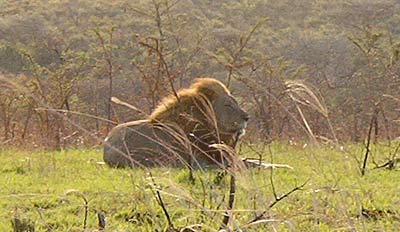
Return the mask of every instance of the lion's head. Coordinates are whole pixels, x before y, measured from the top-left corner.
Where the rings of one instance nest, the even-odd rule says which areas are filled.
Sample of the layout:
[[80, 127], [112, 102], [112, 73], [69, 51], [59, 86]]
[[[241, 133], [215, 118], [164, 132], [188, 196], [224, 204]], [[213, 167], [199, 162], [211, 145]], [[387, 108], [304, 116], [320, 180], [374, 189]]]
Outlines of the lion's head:
[[[193, 110], [195, 99], [205, 99], [212, 107], [212, 112], [216, 119], [218, 130], [222, 134], [243, 135], [249, 118], [248, 114], [240, 107], [238, 103], [233, 97], [230, 92], [224, 84], [217, 80], [212, 78], [198, 78], [189, 88], [180, 90], [177, 94], [179, 99], [179, 101], [174, 94], [163, 100], [150, 116], [150, 119], [161, 121], [165, 121], [165, 119], [172, 119], [173, 121], [177, 121], [182, 113], [187, 113]], [[204, 110], [200, 110], [203, 114], [195, 116], [195, 118], [204, 117]], [[204, 108], [200, 106], [196, 103], [196, 107]]]
[[247, 126], [247, 122], [249, 118], [248, 114], [241, 108], [236, 100], [230, 95], [221, 95], [215, 99], [212, 104], [216, 115], [219, 128], [222, 133], [235, 134], [239, 136], [243, 135]]

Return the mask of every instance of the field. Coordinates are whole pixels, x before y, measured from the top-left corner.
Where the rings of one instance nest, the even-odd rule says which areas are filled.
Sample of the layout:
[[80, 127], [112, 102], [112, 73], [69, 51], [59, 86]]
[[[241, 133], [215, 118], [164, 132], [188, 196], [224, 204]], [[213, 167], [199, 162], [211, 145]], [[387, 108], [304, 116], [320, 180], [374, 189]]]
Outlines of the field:
[[[29, 225], [39, 231], [93, 231], [99, 228], [98, 215], [103, 215], [106, 221], [105, 225], [106, 231], [167, 231], [169, 226], [167, 215], [175, 229], [185, 231], [219, 231], [227, 205], [230, 185], [229, 174], [224, 176], [220, 170], [195, 171], [191, 177], [189, 170], [161, 168], [145, 170], [113, 169], [98, 163], [102, 158], [102, 150], [68, 150], [57, 152], [25, 152], [2, 148], [0, 152], [1, 165], [0, 170], [0, 231], [12, 231], [14, 223]], [[368, 162], [368, 168], [365, 176], [360, 175], [360, 162], [365, 154], [363, 145], [345, 145], [341, 147], [325, 145], [308, 146], [277, 143], [268, 146], [255, 148], [242, 147], [241, 154], [252, 158], [261, 153], [266, 161], [291, 165], [293, 169], [282, 168], [261, 170], [257, 169], [236, 171], [236, 191], [235, 200], [228, 228], [237, 231], [327, 231], [394, 231], [400, 228], [400, 181], [398, 169], [375, 168], [373, 162], [383, 164], [387, 155], [394, 151], [383, 145], [374, 146]], [[278, 198], [305, 182], [304, 186], [275, 203], [273, 187]], [[265, 216], [257, 223], [249, 223], [263, 212]]]
[[[209, 0], [90, 0], [68, 1], [0, 0], [0, 232], [63, 231], [355, 231], [400, 231], [400, 0], [259, 0], [255, 1]], [[118, 145], [132, 145], [130, 151], [148, 152], [135, 146], [143, 141], [158, 147], [172, 136], [174, 141], [167, 150], [203, 150], [228, 148], [214, 143], [235, 144], [237, 155], [287, 167], [263, 169], [259, 167], [193, 170], [187, 168], [113, 169], [103, 163], [101, 143], [115, 126], [141, 119], [142, 129], [121, 130]], [[218, 80], [229, 90], [230, 94], [218, 87], [190, 89], [199, 77], [209, 77]], [[234, 138], [245, 129], [246, 134], [236, 147]], [[165, 126], [168, 131], [156, 132]]]

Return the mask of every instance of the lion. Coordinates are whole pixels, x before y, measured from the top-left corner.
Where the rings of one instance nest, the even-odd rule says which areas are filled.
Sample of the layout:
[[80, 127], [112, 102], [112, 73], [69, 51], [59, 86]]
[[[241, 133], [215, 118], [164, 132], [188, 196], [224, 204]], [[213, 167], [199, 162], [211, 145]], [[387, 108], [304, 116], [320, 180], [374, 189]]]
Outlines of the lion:
[[230, 147], [234, 146], [238, 138], [244, 134], [249, 118], [248, 113], [242, 109], [224, 84], [216, 79], [206, 77], [196, 79], [189, 87], [163, 99], [155, 109], [146, 119], [124, 123], [114, 127], [104, 141], [104, 162], [113, 167], [139, 167], [162, 166], [179, 166], [186, 165], [194, 168], [220, 165], [225, 165], [228, 159], [212, 144], [223, 144]]

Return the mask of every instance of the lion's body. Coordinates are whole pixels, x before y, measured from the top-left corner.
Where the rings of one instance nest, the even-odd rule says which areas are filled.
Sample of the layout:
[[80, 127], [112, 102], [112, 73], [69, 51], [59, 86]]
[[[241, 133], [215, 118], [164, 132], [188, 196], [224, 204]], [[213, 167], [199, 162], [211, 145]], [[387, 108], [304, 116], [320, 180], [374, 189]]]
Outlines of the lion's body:
[[208, 146], [217, 143], [223, 143], [229, 146], [233, 146], [237, 136], [243, 132], [248, 116], [237, 104], [225, 86], [217, 80], [209, 78], [200, 78], [188, 88], [180, 91], [175, 95], [165, 98], [147, 119], [119, 125], [113, 129], [105, 140], [104, 157], [105, 162], [112, 166], [122, 167], [129, 166], [149, 166], [160, 165], [179, 166], [183, 164], [187, 164], [194, 167], [198, 165], [202, 166], [220, 164], [224, 159], [219, 151]]

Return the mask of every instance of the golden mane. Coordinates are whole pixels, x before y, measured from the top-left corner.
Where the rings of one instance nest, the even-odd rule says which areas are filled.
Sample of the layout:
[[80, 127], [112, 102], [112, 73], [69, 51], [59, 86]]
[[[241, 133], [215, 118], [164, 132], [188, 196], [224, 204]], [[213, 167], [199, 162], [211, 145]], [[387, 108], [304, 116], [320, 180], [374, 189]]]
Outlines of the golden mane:
[[231, 95], [230, 92], [224, 84], [218, 80], [211, 78], [205, 77], [195, 79], [194, 83], [187, 88], [182, 89], [177, 92], [178, 98], [173, 94], [166, 97], [161, 100], [161, 101], [149, 117], [150, 120], [158, 120], [165, 117], [168, 112], [174, 109], [183, 108], [192, 102], [192, 99], [201, 95], [207, 96], [211, 101], [215, 96], [226, 95]]

